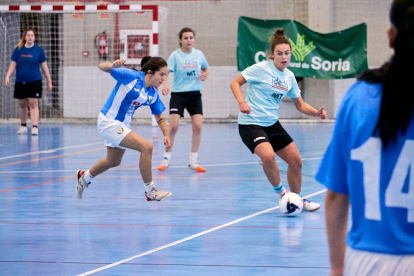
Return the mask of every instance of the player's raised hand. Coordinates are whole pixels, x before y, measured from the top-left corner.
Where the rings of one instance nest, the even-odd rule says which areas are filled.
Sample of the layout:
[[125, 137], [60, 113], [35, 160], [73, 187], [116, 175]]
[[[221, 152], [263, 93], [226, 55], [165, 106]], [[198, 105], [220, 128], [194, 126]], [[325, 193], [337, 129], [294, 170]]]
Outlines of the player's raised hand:
[[113, 68], [119, 68], [123, 66], [125, 64], [126, 60], [120, 59], [116, 60], [113, 62]]

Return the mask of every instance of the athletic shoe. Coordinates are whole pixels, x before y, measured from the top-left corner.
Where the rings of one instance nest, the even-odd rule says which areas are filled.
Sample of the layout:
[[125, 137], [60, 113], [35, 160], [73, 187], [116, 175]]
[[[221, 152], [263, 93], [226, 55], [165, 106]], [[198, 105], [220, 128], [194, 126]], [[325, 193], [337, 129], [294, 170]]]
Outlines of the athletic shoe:
[[311, 200], [303, 199], [302, 197], [303, 203], [303, 210], [305, 211], [312, 212], [317, 210], [320, 209], [320, 204], [309, 201]]
[[38, 128], [36, 127], [37, 128], [32, 128], [31, 135], [35, 135], [33, 136], [38, 135]]
[[206, 169], [198, 165], [198, 162], [193, 162], [195, 163], [189, 163], [188, 166], [189, 169], [192, 169], [198, 172], [206, 172]]
[[145, 192], [145, 194], [147, 201], [161, 201], [170, 197], [173, 194], [169, 191], [164, 191], [158, 188], [154, 187], [153, 188], [149, 193]]
[[279, 196], [282, 198], [286, 193], [290, 193], [289, 192], [285, 187], [284, 189], [280, 194], [279, 192]]
[[78, 199], [81, 199], [83, 194], [84, 189], [89, 187], [90, 181], [88, 184], [84, 179], [84, 175], [85, 171], [81, 170], [77, 170], [77, 184], [76, 188], [77, 194]]
[[163, 161], [162, 161], [161, 165], [158, 166], [158, 170], [160, 171], [164, 171], [169, 167], [170, 163], [168, 159], [169, 158], [164, 157]]
[[17, 134], [26, 134], [28, 131], [27, 127], [25, 126], [20, 126], [17, 132]]

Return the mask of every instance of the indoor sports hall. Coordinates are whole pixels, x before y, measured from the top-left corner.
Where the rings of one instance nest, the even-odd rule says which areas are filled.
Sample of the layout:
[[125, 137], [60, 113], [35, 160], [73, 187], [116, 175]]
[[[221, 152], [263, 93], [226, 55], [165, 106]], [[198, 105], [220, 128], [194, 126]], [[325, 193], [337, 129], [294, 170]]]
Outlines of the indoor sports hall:
[[[0, 0], [0, 235], [0, 275], [213, 275], [219, 273], [230, 275], [329, 275], [330, 268], [324, 216], [325, 189], [314, 177], [331, 137], [335, 119], [342, 97], [355, 78], [332, 78], [306, 77], [298, 81], [304, 100], [315, 108], [324, 106], [329, 118], [323, 121], [300, 114], [289, 99], [283, 99], [279, 111], [280, 121], [296, 143], [302, 159], [302, 196], [322, 205], [317, 212], [305, 212], [295, 217], [285, 217], [278, 209], [279, 198], [269, 184], [257, 156], [252, 155], [240, 139], [237, 122], [238, 105], [230, 89], [230, 83], [238, 74], [238, 44], [252, 42], [238, 33], [241, 16], [263, 20], [292, 20], [320, 34], [336, 33], [360, 24], [366, 24], [366, 55], [368, 67], [374, 68], [384, 64], [386, 53], [392, 54], [385, 42], [390, 0], [247, 0], [79, 1]], [[120, 166], [99, 175], [79, 199], [76, 195], [76, 170], [86, 170], [107, 153], [96, 126], [96, 120], [100, 110], [115, 84], [115, 80], [98, 69], [98, 63], [122, 58], [135, 68], [144, 55], [160, 56], [166, 59], [178, 46], [178, 31], [185, 26], [195, 29], [195, 47], [203, 51], [209, 63], [209, 76], [202, 89], [204, 117], [199, 161], [207, 171], [202, 173], [187, 169], [191, 140], [191, 124], [188, 112], [180, 122], [170, 167], [165, 171], [156, 170], [164, 154], [163, 136], [148, 108], [137, 109], [131, 129], [153, 144], [152, 172], [155, 184], [172, 192], [172, 197], [160, 202], [146, 202], [142, 179], [138, 168], [139, 152], [127, 150]], [[37, 42], [45, 51], [54, 88], [49, 92], [43, 79], [43, 96], [39, 101], [40, 122], [38, 135], [31, 135], [28, 119], [29, 133], [22, 135], [15, 134], [19, 124], [19, 105], [13, 94], [14, 85], [6, 86], [4, 78], [10, 65], [10, 58], [20, 38], [22, 30], [28, 27], [35, 29]], [[287, 164], [277, 157], [283, 183], [287, 183]], [[321, 67], [328, 75], [333, 66], [326, 63]], [[105, 39], [106, 52], [100, 51], [101, 39]], [[167, 107], [170, 96], [160, 96]]]

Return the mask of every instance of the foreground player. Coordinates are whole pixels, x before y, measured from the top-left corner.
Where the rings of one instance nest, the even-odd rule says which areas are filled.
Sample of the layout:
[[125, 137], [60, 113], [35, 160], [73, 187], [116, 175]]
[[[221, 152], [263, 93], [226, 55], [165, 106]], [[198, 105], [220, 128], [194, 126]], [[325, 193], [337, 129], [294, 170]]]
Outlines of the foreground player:
[[169, 149], [170, 143], [166, 124], [161, 113], [165, 110], [165, 107], [160, 99], [157, 91], [155, 87], [160, 86], [168, 72], [166, 61], [159, 57], [144, 57], [141, 62], [142, 72], [120, 67], [125, 63], [125, 60], [116, 60], [114, 63], [106, 62], [99, 64], [99, 68], [105, 72], [110, 73], [113, 78], [118, 81], [110, 96], [101, 110], [98, 119], [98, 129], [105, 140], [105, 144], [107, 147], [107, 156], [98, 161], [91, 169], [86, 171], [80, 170], [77, 171], [77, 194], [78, 198], [82, 198], [83, 190], [90, 185], [93, 178], [111, 168], [120, 164], [126, 148], [137, 150], [141, 153], [139, 164], [139, 168], [144, 182], [145, 194], [148, 201], [154, 200], [160, 201], [169, 197], [173, 194], [167, 191], [163, 191], [155, 187], [152, 177], [152, 145], [140, 136], [130, 130], [130, 125], [134, 113], [136, 109], [142, 106], [149, 106], [157, 121], [160, 128], [164, 135], [164, 146]]
[[[232, 81], [231, 86], [233, 93], [239, 104], [240, 113], [238, 119], [240, 135], [244, 143], [251, 151], [259, 156], [263, 164], [263, 170], [276, 193], [282, 197], [287, 191], [281, 183], [279, 168], [275, 158], [275, 153], [288, 164], [287, 178], [291, 191], [300, 195], [302, 183], [302, 162], [297, 148], [293, 140], [280, 124], [277, 112], [281, 101], [286, 95], [292, 99], [297, 110], [305, 114], [326, 119], [326, 112], [323, 107], [317, 110], [303, 101], [294, 74], [287, 68], [291, 58], [291, 45], [282, 28], [278, 30], [271, 36], [271, 59], [248, 67]], [[315, 211], [320, 208], [320, 204], [303, 199], [303, 209], [307, 211]], [[242, 96], [241, 88], [247, 81], [250, 85], [246, 93], [246, 100]]]
[[[171, 93], [170, 104], [169, 130], [171, 141], [171, 147], [165, 150], [162, 163], [157, 169], [163, 171], [169, 167], [172, 154], [172, 148], [175, 140], [175, 136], [178, 130], [180, 117], [184, 117], [184, 109], [187, 109], [191, 117], [192, 125], [192, 142], [188, 168], [200, 172], [204, 172], [207, 170], [198, 164], [198, 152], [200, 144], [203, 119], [202, 98], [201, 96], [202, 82], [206, 80], [209, 73], [208, 68], [209, 65], [204, 55], [200, 50], [193, 48], [195, 34], [193, 30], [189, 28], [183, 28], [179, 33], [179, 38], [180, 48], [173, 52], [168, 59], [168, 68], [174, 75], [173, 92]], [[162, 94], [166, 95], [170, 92], [166, 78], [163, 84]]]
[[[366, 71], [348, 91], [343, 100], [338, 114], [333, 136], [316, 178], [328, 188], [325, 207], [327, 232], [330, 254], [331, 276], [346, 275], [352, 276], [385, 275], [401, 276], [414, 275], [414, 89], [409, 80], [414, 77], [414, 0], [394, 0], [391, 7], [390, 18], [392, 25], [388, 30], [389, 46], [394, 49], [394, 54], [388, 63], [378, 69]], [[351, 204], [352, 226], [346, 239], [349, 204]]]

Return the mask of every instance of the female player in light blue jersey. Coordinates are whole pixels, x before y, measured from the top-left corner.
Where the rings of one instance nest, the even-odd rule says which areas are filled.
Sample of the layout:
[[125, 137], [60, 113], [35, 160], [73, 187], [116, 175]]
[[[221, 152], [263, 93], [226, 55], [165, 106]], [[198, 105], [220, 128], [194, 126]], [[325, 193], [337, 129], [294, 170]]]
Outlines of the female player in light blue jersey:
[[[238, 118], [239, 132], [243, 142], [249, 148], [251, 152], [259, 156], [263, 164], [263, 169], [269, 181], [276, 193], [282, 197], [287, 191], [281, 183], [279, 168], [275, 158], [275, 153], [288, 164], [287, 180], [291, 191], [300, 195], [302, 183], [302, 162], [297, 148], [292, 139], [279, 122], [278, 111], [280, 103], [283, 97], [287, 96], [292, 99], [297, 110], [305, 114], [326, 119], [326, 112], [323, 107], [317, 110], [305, 103], [301, 96], [294, 74], [287, 68], [291, 58], [291, 45], [282, 28], [278, 29], [271, 37], [270, 59], [248, 67], [232, 81], [231, 86], [233, 93], [239, 104], [240, 113]], [[319, 204], [303, 199], [303, 210], [310, 211], [315, 211], [320, 208]], [[240, 87], [248, 82], [249, 86], [246, 92], [247, 96], [244, 100]]]
[[90, 185], [93, 178], [111, 168], [120, 164], [126, 148], [139, 151], [141, 154], [139, 162], [139, 167], [144, 183], [146, 200], [151, 201], [161, 201], [171, 196], [171, 192], [162, 190], [155, 187], [152, 176], [152, 145], [142, 137], [130, 130], [130, 125], [135, 110], [143, 106], [149, 106], [158, 123], [159, 126], [164, 135], [164, 146], [169, 149], [170, 143], [167, 127], [162, 114], [165, 108], [155, 87], [159, 87], [168, 73], [167, 64], [165, 60], [159, 57], [144, 57], [141, 63], [142, 71], [138, 71], [131, 69], [121, 68], [126, 60], [116, 60], [114, 63], [106, 62], [99, 64], [99, 68], [103, 71], [111, 74], [117, 83], [99, 114], [97, 126], [100, 133], [105, 140], [105, 144], [107, 147], [107, 156], [98, 161], [92, 168], [86, 171], [80, 170], [77, 171], [77, 194], [78, 198], [82, 198], [83, 191]]
[[[207, 171], [198, 164], [198, 152], [201, 139], [201, 134], [203, 119], [202, 99], [201, 98], [202, 82], [206, 80], [209, 73], [208, 68], [209, 65], [203, 53], [200, 50], [193, 48], [195, 33], [191, 28], [184, 28], [179, 32], [180, 48], [173, 52], [168, 59], [168, 70], [174, 74], [173, 92], [171, 94], [170, 104], [169, 131], [171, 142], [171, 147], [165, 150], [164, 159], [158, 169], [163, 171], [167, 169], [170, 164], [172, 147], [173, 147], [175, 136], [178, 130], [180, 117], [184, 117], [184, 111], [186, 108], [191, 117], [192, 125], [192, 142], [188, 168], [201, 172]], [[170, 92], [166, 78], [163, 84], [162, 94], [166, 95]]]
[[[394, 54], [388, 62], [378, 69], [366, 71], [348, 91], [344, 97], [337, 118], [332, 139], [315, 178], [328, 188], [325, 204], [326, 223], [330, 254], [331, 276], [344, 275], [354, 276], [376, 275], [397, 276], [414, 275], [414, 89], [411, 81], [414, 75], [414, 0], [394, 0], [391, 6], [390, 15], [391, 27], [387, 30], [388, 34], [389, 46], [394, 49]], [[347, 236], [349, 206], [351, 204], [352, 224]]]

